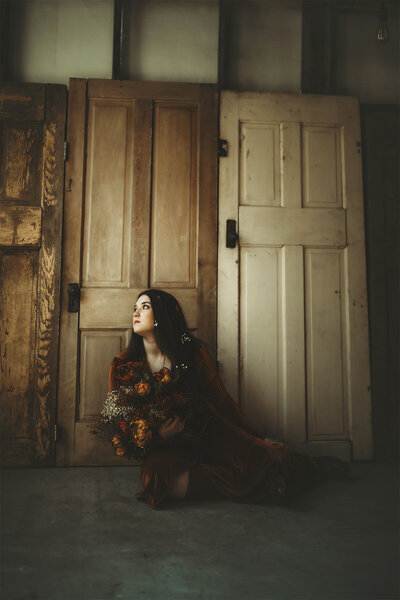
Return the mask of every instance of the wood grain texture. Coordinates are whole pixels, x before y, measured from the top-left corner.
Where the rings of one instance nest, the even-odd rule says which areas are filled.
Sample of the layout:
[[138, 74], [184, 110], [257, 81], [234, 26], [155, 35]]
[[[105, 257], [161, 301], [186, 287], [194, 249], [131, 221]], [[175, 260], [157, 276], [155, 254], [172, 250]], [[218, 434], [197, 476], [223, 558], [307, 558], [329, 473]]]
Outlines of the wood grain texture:
[[[148, 82], [142, 81], [120, 81], [116, 82], [111, 80], [88, 79], [88, 94], [89, 98], [125, 98], [146, 99], [151, 100], [155, 99], [160, 100], [175, 100], [179, 102], [184, 99], [188, 101], [199, 101], [202, 87], [201, 84], [181, 83]], [[70, 80], [74, 82], [80, 80]]]
[[50, 465], [54, 463], [53, 438], [56, 404], [57, 378], [59, 302], [59, 283], [61, 260], [62, 202], [63, 194], [63, 148], [66, 112], [66, 86], [20, 84], [2, 88], [0, 94], [0, 116], [2, 120], [2, 171], [1, 190], [5, 200], [0, 215], [2, 238], [8, 248], [3, 251], [1, 284], [2, 308], [1, 328], [5, 346], [1, 348], [4, 417], [2, 423], [6, 444], [3, 455], [6, 466]]
[[153, 102], [147, 99], [136, 99], [134, 110], [134, 144], [133, 151], [134, 155], [132, 221], [131, 244], [131, 259], [130, 287], [145, 289], [149, 286], [149, 247], [151, 200], [151, 172], [152, 150], [152, 136]]
[[56, 456], [57, 465], [73, 464], [75, 406], [76, 402], [78, 346], [78, 313], [68, 313], [67, 309], [68, 301], [67, 291], [69, 282], [80, 282], [81, 238], [85, 159], [86, 98], [86, 80], [78, 79], [71, 79], [69, 89], [67, 137], [70, 147], [70, 156], [66, 164], [65, 173], [65, 189], [63, 243], [63, 265], [61, 295], [60, 341], [57, 422], [60, 432]]
[[346, 211], [342, 209], [314, 209], [289, 208], [263, 207], [251, 207], [243, 206], [239, 208], [241, 245], [256, 246], [261, 244], [274, 245], [280, 245], [289, 244], [293, 245], [345, 247], [346, 243]]
[[89, 100], [87, 135], [87, 165], [85, 177], [85, 194], [83, 224], [82, 287], [129, 287], [132, 205], [133, 151], [134, 136], [133, 123], [134, 104], [132, 100], [111, 101], [102, 99]]
[[41, 84], [23, 84], [25, 85], [8, 83], [0, 87], [0, 119], [13, 119], [31, 121], [41, 121], [44, 119], [45, 107], [45, 86]]
[[31, 413], [34, 395], [34, 361], [35, 345], [37, 285], [37, 251], [27, 251], [9, 254], [3, 253], [1, 257], [0, 324], [1, 421], [1, 437], [7, 445], [12, 440], [20, 438], [27, 440], [26, 444], [30, 445], [31, 431]]
[[40, 124], [23, 122], [18, 124], [14, 122], [5, 126], [3, 131], [2, 156], [1, 160], [2, 166], [1, 183], [2, 193], [7, 202], [15, 202], [19, 204], [40, 205], [36, 184], [40, 179], [40, 163], [42, 140], [42, 133]]
[[19, 206], [5, 206], [0, 208], [0, 246], [17, 247], [29, 246], [30, 247], [39, 247], [41, 236], [41, 208], [37, 207]]
[[54, 430], [57, 390], [59, 317], [60, 297], [61, 251], [62, 218], [63, 212], [64, 138], [66, 111], [66, 87], [58, 85], [47, 85], [46, 90], [46, 118], [44, 129], [42, 182], [42, 242], [39, 254], [38, 291], [36, 369], [35, 444], [35, 464], [54, 464]]
[[151, 251], [151, 276], [150, 283], [152, 287], [196, 287], [197, 205], [197, 186], [198, 162], [197, 149], [199, 132], [197, 115], [198, 107], [185, 104], [157, 102], [155, 108], [154, 122], [152, 202]]
[[216, 359], [217, 297], [217, 273], [218, 205], [218, 158], [217, 154], [218, 138], [218, 95], [216, 85], [202, 85], [200, 93], [200, 122], [199, 179], [199, 197], [198, 201], [199, 209], [198, 232], [198, 294], [197, 298], [198, 322], [197, 335], [205, 341], [212, 356]]
[[[139, 294], [144, 288], [117, 289], [89, 288], [82, 288], [81, 292], [80, 307], [80, 327], [83, 329], [120, 329], [132, 327], [132, 317], [133, 307]], [[191, 329], [197, 329], [198, 325], [198, 308], [197, 297], [198, 293], [196, 288], [174, 288], [173, 293], [181, 305], [186, 317], [188, 324]], [[171, 292], [171, 290], [165, 289], [165, 291]]]

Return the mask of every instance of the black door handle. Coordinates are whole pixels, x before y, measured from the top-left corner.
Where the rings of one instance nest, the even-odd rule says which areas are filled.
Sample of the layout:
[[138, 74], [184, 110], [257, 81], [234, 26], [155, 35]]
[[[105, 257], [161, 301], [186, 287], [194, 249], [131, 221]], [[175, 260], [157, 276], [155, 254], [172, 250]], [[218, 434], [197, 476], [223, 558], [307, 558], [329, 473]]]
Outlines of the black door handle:
[[235, 248], [237, 242], [239, 238], [239, 237], [236, 231], [236, 221], [229, 218], [226, 222], [226, 247], [229, 248]]
[[79, 311], [80, 301], [80, 289], [78, 283], [68, 283], [68, 312], [74, 313]]

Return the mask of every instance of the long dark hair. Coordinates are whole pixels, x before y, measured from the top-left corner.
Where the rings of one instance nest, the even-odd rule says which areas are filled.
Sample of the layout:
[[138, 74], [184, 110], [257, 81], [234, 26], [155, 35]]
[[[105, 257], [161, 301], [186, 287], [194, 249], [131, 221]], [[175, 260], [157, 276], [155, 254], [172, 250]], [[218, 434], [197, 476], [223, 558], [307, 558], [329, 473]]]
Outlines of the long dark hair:
[[[193, 363], [193, 353], [201, 342], [191, 332], [188, 327], [184, 314], [181, 307], [175, 297], [164, 291], [157, 289], [149, 289], [140, 293], [137, 299], [146, 294], [150, 298], [155, 322], [158, 324], [154, 329], [154, 334], [157, 345], [163, 354], [169, 358], [173, 367], [178, 368], [179, 371], [191, 370]], [[127, 349], [128, 360], [139, 360], [145, 358], [145, 353], [142, 336], [138, 335], [132, 329], [132, 337]]]

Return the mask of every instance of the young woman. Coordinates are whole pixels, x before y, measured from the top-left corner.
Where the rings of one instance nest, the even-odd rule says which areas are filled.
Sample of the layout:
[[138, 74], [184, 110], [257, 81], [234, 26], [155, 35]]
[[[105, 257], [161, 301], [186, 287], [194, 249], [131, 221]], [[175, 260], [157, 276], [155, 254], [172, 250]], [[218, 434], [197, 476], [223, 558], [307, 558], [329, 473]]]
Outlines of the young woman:
[[150, 374], [158, 380], [167, 373], [173, 383], [173, 390], [183, 395], [191, 405], [191, 414], [195, 415], [190, 424], [174, 415], [153, 430], [146, 446], [146, 452], [141, 471], [142, 490], [135, 497], [155, 509], [172, 498], [191, 499], [230, 499], [236, 501], [256, 503], [266, 501], [283, 503], [294, 493], [305, 489], [328, 477], [346, 477], [347, 466], [338, 459], [327, 457], [315, 458], [290, 450], [286, 444], [266, 439], [255, 429], [226, 391], [219, 377], [214, 363], [203, 343], [190, 333], [180, 305], [172, 295], [157, 289], [149, 289], [140, 294], [134, 307], [132, 339], [128, 348], [113, 360], [109, 375], [109, 391], [127, 385], [125, 364], [144, 360]]

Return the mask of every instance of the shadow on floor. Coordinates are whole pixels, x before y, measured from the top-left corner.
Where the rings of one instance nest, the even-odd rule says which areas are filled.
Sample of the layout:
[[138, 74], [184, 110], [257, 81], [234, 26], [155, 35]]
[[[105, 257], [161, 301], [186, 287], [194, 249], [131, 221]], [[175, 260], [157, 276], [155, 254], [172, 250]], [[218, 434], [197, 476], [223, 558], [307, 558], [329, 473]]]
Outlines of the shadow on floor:
[[290, 507], [239, 504], [228, 502], [186, 503], [176, 502], [156, 512], [134, 499], [134, 493], [140, 489], [138, 467], [94, 467], [3, 470], [2, 475], [2, 600], [104, 600], [108, 599], [189, 600], [345, 600], [390, 600], [398, 598], [398, 493], [397, 466], [392, 463], [352, 463], [352, 480], [347, 482], [330, 482], [304, 494]]

